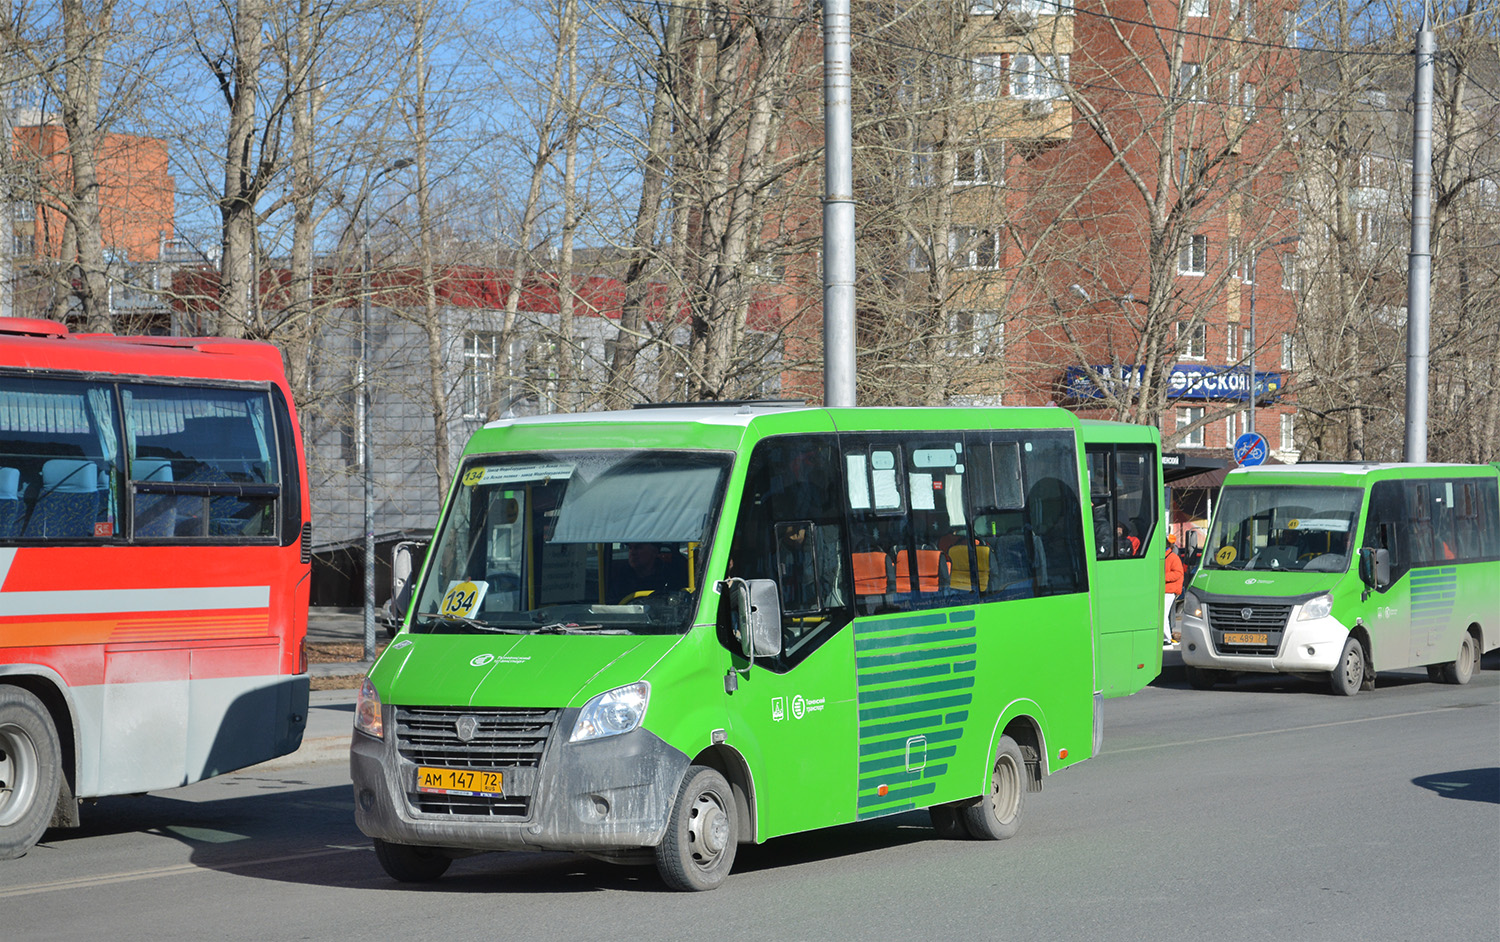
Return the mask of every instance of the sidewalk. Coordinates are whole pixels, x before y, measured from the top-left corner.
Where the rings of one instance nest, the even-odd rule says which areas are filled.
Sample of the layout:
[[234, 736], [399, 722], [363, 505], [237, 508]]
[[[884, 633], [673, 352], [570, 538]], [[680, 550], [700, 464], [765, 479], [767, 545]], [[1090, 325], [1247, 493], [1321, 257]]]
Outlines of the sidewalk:
[[[363, 612], [357, 609], [314, 607], [309, 610], [307, 641], [311, 644], [363, 644], [365, 635]], [[335, 677], [362, 676], [367, 673], [371, 665], [368, 660], [309, 664], [309, 675], [313, 677]], [[375, 627], [376, 645], [382, 644], [388, 640], [386, 626], [377, 620]]]

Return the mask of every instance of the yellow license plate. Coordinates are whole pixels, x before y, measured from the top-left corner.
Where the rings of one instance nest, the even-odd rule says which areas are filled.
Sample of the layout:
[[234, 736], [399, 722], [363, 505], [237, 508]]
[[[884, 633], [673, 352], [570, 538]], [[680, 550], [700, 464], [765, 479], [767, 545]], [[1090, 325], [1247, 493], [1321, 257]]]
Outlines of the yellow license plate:
[[418, 766], [416, 773], [417, 791], [423, 792], [491, 797], [501, 797], [503, 793], [503, 776], [502, 772]]
[[1239, 645], [1264, 645], [1268, 643], [1268, 636], [1264, 633], [1253, 633], [1225, 632], [1223, 638], [1223, 643]]

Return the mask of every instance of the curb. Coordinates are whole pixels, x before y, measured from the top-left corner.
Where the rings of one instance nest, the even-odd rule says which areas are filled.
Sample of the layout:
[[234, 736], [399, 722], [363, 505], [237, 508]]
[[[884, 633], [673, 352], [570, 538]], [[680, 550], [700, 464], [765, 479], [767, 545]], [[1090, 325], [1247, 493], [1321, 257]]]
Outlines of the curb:
[[373, 661], [362, 661], [344, 662], [313, 663], [308, 665], [308, 676], [313, 677], [336, 677], [365, 676], [371, 668]]

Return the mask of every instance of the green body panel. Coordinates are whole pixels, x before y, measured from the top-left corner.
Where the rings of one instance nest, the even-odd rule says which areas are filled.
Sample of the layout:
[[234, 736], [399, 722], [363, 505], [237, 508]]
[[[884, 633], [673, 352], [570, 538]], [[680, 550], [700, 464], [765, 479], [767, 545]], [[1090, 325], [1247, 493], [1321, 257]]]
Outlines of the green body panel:
[[[474, 434], [464, 455], [599, 448], [723, 450], [736, 455], [708, 552], [703, 590], [692, 627], [685, 635], [495, 634], [401, 634], [376, 663], [369, 677], [385, 704], [577, 708], [598, 693], [645, 679], [652, 688], [643, 728], [692, 758], [714, 748], [738, 754], [748, 774], [756, 840], [967, 798], [987, 790], [997, 736], [1012, 719], [1022, 718], [1037, 728], [1044, 772], [1070, 766], [1092, 754], [1098, 674], [1121, 675], [1116, 687], [1138, 689], [1160, 670], [1159, 644], [1147, 656], [1132, 645], [1147, 633], [1144, 592], [1130, 623], [1107, 633], [1131, 639], [1130, 654], [1097, 667], [1096, 612], [1116, 611], [1113, 602], [1098, 600], [1097, 566], [1086, 560], [1094, 591], [856, 618], [785, 674], [755, 666], [720, 640], [718, 580], [724, 579], [750, 451], [761, 438], [788, 433], [933, 429], [1077, 429], [1077, 420], [1062, 410], [773, 409], [742, 415], [725, 410], [671, 409], [498, 423]], [[1162, 582], [1160, 555], [1138, 561], [1157, 586]], [[1080, 439], [1078, 475], [1086, 494]]]
[[[1159, 522], [1149, 535], [1141, 556], [1131, 559], [1096, 560], [1091, 571], [1091, 597], [1094, 607], [1093, 620], [1096, 627], [1098, 676], [1096, 682], [1106, 698], [1126, 696], [1146, 687], [1161, 673], [1165, 608], [1165, 560], [1166, 544], [1161, 484], [1159, 473], [1156, 483]], [[1091, 443], [1125, 443], [1153, 446], [1160, 467], [1160, 436], [1157, 428], [1102, 421], [1082, 421], [1081, 436], [1085, 446]], [[1094, 533], [1093, 540], [1099, 541], [1102, 535]], [[1091, 533], [1095, 521], [1088, 519]]]
[[[1368, 591], [1359, 574], [1357, 554], [1351, 554], [1346, 570], [1339, 572], [1242, 570], [1199, 568], [1189, 588], [1208, 593], [1278, 601], [1302, 600], [1325, 592], [1333, 598], [1330, 616], [1346, 631], [1361, 629], [1368, 638], [1371, 665], [1377, 672], [1453, 662], [1463, 634], [1477, 627], [1484, 652], [1500, 646], [1500, 559], [1412, 567], [1381, 591]], [[1238, 470], [1227, 476], [1223, 487], [1321, 486], [1362, 490], [1353, 546], [1364, 546], [1370, 522], [1370, 493], [1376, 482], [1435, 480], [1496, 477], [1492, 466], [1392, 465], [1349, 465], [1267, 466]]]

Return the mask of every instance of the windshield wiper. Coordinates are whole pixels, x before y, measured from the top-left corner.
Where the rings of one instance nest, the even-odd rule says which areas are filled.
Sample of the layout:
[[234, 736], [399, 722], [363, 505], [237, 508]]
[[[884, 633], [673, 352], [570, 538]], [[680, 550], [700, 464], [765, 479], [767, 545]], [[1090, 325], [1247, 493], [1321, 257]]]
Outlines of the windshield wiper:
[[512, 627], [505, 627], [493, 625], [471, 617], [455, 615], [441, 615], [434, 613], [417, 613], [416, 619], [427, 624], [436, 623], [461, 625], [479, 631], [494, 633], [523, 633], [523, 629]]
[[535, 633], [544, 634], [568, 634], [605, 628], [602, 624], [584, 624], [564, 622], [555, 622], [537, 626], [534, 630]]

